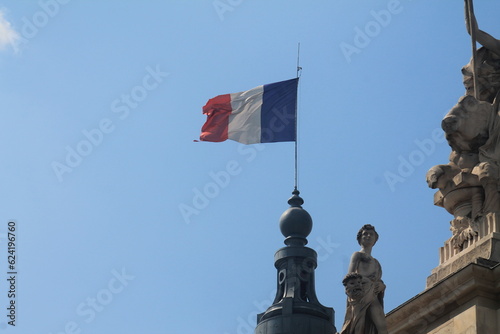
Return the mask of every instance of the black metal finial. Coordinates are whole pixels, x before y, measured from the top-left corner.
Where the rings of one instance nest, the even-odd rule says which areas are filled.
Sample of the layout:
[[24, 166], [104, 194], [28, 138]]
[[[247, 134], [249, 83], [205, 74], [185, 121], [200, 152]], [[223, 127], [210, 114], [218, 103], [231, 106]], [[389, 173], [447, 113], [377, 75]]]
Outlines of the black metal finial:
[[297, 188], [294, 188], [293, 192], [292, 193], [292, 197], [289, 198], [288, 203], [291, 207], [301, 207], [304, 202], [304, 201], [299, 195], [300, 193]]
[[296, 187], [292, 193], [292, 197], [289, 198], [288, 203], [291, 206], [284, 212], [280, 218], [280, 229], [283, 235], [286, 237], [285, 244], [289, 246], [303, 246], [307, 244], [307, 237], [310, 233], [312, 228], [312, 219], [308, 212], [301, 207], [304, 201], [299, 195], [300, 193]]

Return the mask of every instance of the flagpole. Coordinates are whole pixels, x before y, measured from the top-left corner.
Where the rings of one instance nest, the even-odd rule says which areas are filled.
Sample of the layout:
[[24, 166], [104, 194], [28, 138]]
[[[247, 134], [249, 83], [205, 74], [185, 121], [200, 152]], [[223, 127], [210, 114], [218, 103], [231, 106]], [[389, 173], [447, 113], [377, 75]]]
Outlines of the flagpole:
[[[297, 97], [295, 109], [295, 144], [294, 148], [295, 152], [294, 171], [295, 175], [294, 176], [294, 191], [298, 191], [298, 111], [298, 95], [297, 93]], [[300, 41], [298, 44], [297, 60], [296, 77], [298, 79], [299, 79], [302, 68], [299, 64], [300, 64]], [[298, 87], [297, 85], [297, 89], [298, 91]]]
[[474, 91], [474, 97], [479, 100], [479, 90], [477, 76], [476, 74], [477, 70], [477, 55], [476, 34], [475, 25], [472, 20], [474, 14], [473, 5], [473, 0], [465, 0], [467, 7], [466, 14], [467, 12], [467, 19], [470, 31], [472, 46], [472, 71]]

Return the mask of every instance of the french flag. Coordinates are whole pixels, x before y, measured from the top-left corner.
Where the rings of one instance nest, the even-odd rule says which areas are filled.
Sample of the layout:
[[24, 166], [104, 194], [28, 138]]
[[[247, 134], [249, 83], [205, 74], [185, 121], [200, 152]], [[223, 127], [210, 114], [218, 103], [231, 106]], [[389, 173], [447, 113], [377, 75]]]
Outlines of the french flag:
[[200, 141], [220, 142], [230, 139], [245, 144], [296, 141], [296, 113], [298, 78], [288, 80], [264, 85], [242, 92], [217, 96], [209, 100], [203, 108], [203, 114], [207, 114], [207, 120], [201, 129]]

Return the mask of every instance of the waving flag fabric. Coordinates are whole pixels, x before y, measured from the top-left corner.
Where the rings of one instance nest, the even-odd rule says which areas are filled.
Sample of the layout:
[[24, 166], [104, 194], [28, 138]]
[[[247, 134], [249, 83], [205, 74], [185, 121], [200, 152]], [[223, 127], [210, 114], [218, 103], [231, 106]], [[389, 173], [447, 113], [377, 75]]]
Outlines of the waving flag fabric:
[[292, 141], [296, 141], [296, 109], [298, 78], [290, 80], [264, 85], [242, 92], [217, 96], [209, 100], [203, 108], [203, 113], [207, 115], [207, 122], [203, 125], [200, 137], [201, 141], [220, 142], [230, 139], [245, 144]]

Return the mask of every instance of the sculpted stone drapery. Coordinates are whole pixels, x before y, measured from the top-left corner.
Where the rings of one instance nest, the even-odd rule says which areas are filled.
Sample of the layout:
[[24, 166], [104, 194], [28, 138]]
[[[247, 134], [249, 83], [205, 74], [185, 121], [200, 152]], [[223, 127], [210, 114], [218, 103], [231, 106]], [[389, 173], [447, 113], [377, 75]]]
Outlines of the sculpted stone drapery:
[[358, 233], [357, 238], [358, 242], [362, 248], [359, 252], [356, 252], [352, 255], [347, 275], [342, 282], [345, 287], [347, 298], [346, 314], [341, 334], [388, 334], [383, 307], [383, 298], [385, 289], [385, 285], [381, 279], [382, 275], [381, 265], [376, 259], [371, 256], [371, 250], [378, 239], [378, 235], [373, 226], [367, 224], [362, 227]]
[[[469, 33], [474, 29], [477, 41], [483, 46], [475, 54], [476, 67], [473, 69], [472, 61], [462, 69], [464, 86], [466, 90], [465, 94], [443, 119], [442, 124], [448, 143], [452, 150], [448, 164], [434, 166], [428, 172], [426, 178], [430, 188], [439, 189], [435, 195], [434, 200], [435, 204], [443, 207], [455, 217], [450, 223], [453, 234], [452, 241], [455, 248], [460, 249], [466, 240], [474, 237], [483, 221], [487, 213], [500, 213], [500, 118], [499, 114], [500, 94], [500, 41], [480, 29], [472, 12], [470, 23], [466, 20], [466, 26]], [[477, 87], [474, 87], [473, 76], [476, 76]]]

